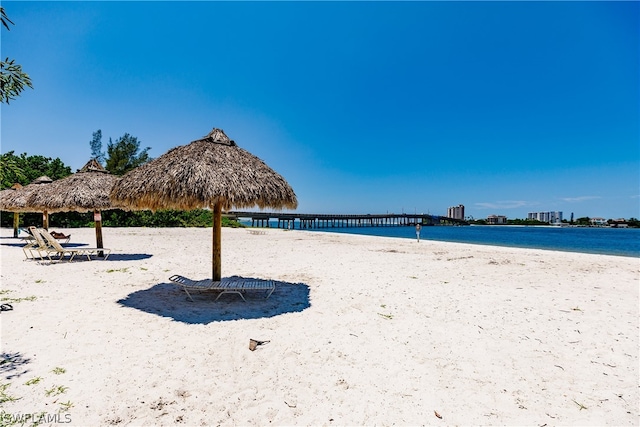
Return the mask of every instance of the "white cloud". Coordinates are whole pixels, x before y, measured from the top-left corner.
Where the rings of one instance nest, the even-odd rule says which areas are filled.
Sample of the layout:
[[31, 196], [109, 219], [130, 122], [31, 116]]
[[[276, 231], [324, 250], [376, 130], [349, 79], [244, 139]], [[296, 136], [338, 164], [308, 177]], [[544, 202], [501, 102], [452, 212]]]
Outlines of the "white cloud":
[[580, 196], [578, 197], [571, 197], [561, 198], [563, 201], [571, 203], [597, 199], [598, 199], [602, 198], [598, 196]]
[[511, 209], [520, 208], [526, 206], [531, 206], [535, 203], [524, 201], [499, 201], [497, 202], [485, 202], [475, 203], [475, 206], [479, 209]]

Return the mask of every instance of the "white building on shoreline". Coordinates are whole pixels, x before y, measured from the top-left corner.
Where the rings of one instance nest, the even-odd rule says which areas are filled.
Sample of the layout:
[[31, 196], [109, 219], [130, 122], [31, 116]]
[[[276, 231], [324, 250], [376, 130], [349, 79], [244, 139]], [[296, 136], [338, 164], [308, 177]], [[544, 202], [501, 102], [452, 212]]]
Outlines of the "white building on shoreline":
[[507, 224], [507, 217], [502, 215], [489, 215], [487, 218], [487, 224], [494, 225], [503, 225]]
[[546, 212], [529, 212], [527, 219], [533, 220], [537, 220], [541, 222], [546, 222], [551, 224], [558, 223], [562, 222], [563, 217], [561, 216], [563, 215], [562, 211], [550, 211]]
[[606, 219], [605, 218], [597, 217], [593, 217], [595, 218], [590, 218], [590, 223], [592, 226], [596, 226], [600, 227], [604, 226], [608, 226], [608, 223]]

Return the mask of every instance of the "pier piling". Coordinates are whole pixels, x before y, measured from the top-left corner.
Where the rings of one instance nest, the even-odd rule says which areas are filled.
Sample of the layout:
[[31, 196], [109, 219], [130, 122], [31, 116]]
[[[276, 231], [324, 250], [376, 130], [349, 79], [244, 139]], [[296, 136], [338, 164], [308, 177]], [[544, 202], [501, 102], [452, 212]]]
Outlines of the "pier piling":
[[298, 229], [320, 229], [324, 228], [357, 227], [414, 226], [418, 224], [423, 226], [438, 225], [468, 225], [467, 221], [445, 217], [426, 214], [319, 214], [248, 212], [231, 211], [226, 215], [238, 219], [250, 219], [252, 227], [271, 227], [271, 223], [275, 223], [277, 228], [288, 229], [296, 229], [296, 223]]

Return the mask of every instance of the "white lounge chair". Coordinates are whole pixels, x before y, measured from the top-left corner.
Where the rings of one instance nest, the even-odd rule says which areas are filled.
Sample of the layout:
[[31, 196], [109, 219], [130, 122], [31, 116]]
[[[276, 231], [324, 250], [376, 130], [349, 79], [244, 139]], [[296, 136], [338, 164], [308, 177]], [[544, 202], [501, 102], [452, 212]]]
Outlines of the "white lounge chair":
[[36, 232], [35, 227], [31, 226], [28, 230], [19, 229], [27, 235], [21, 238], [26, 244], [22, 248], [26, 258], [35, 258], [34, 250], [38, 251], [38, 247], [42, 245], [43, 249], [47, 247], [43, 239], [38, 240], [34, 235]]
[[[22, 228], [19, 228], [19, 231], [24, 233], [26, 235], [19, 237], [24, 241], [28, 243], [34, 243], [35, 239], [33, 235], [32, 228], [36, 228], [33, 226], [31, 226], [26, 229]], [[65, 244], [69, 243], [71, 235], [65, 235], [64, 233], [52, 231], [50, 234], [59, 241]]]
[[189, 279], [179, 275], [173, 275], [168, 279], [182, 287], [187, 294], [190, 300], [194, 301], [189, 291], [209, 291], [220, 292], [215, 300], [216, 301], [224, 294], [233, 293], [238, 295], [246, 302], [243, 294], [248, 291], [266, 291], [265, 299], [269, 298], [275, 289], [275, 282], [271, 280], [255, 280], [233, 279], [224, 279], [220, 281], [214, 281], [207, 279], [196, 281]]
[[30, 229], [32, 227], [30, 227], [26, 229], [24, 228], [19, 228], [19, 234], [20, 232], [24, 233], [24, 235], [19, 237], [21, 238], [20, 239], [28, 243], [32, 243], [35, 240], [32, 233]]
[[[69, 255], [69, 261], [73, 260], [76, 255], [81, 256], [86, 256], [88, 260], [91, 260], [91, 256], [97, 256], [102, 252], [106, 261], [111, 251], [110, 249], [104, 248], [69, 248], [63, 247], [47, 230], [35, 228], [34, 236], [39, 242], [39, 246], [36, 248], [40, 253], [42, 259], [42, 253], [46, 254], [47, 258], [52, 262], [51, 254], [59, 255], [58, 260], [62, 260], [65, 255]], [[43, 246], [39, 241], [44, 239], [45, 244]]]

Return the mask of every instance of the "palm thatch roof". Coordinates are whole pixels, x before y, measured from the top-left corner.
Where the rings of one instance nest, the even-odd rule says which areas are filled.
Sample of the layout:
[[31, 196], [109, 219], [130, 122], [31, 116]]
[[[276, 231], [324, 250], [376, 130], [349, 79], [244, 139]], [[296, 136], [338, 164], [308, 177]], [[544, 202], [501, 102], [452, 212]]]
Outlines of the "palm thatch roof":
[[0, 194], [0, 209], [4, 211], [15, 212], [43, 212], [45, 209], [36, 208], [28, 203], [28, 199], [32, 194], [41, 192], [49, 186], [53, 181], [52, 179], [46, 176], [42, 176], [37, 178], [28, 185], [23, 187], [15, 184], [11, 189], [3, 190]]
[[0, 208], [4, 209], [5, 201], [4, 203], [5, 197], [9, 197], [15, 194], [15, 191], [23, 187], [20, 183], [14, 183], [10, 188], [6, 189], [0, 191]]
[[58, 212], [69, 211], [82, 212], [113, 209], [115, 208], [110, 201], [109, 194], [118, 177], [109, 173], [93, 158], [76, 173], [55, 181], [41, 191], [31, 193], [28, 199], [28, 204], [33, 207], [50, 212]]
[[111, 196], [113, 202], [131, 209], [168, 209], [187, 210], [210, 207], [220, 204], [223, 210], [248, 207], [297, 208], [297, 199], [293, 190], [283, 177], [266, 165], [262, 160], [236, 145], [221, 129], [214, 128], [208, 135], [189, 144], [172, 149], [163, 155], [125, 174], [113, 188]]

